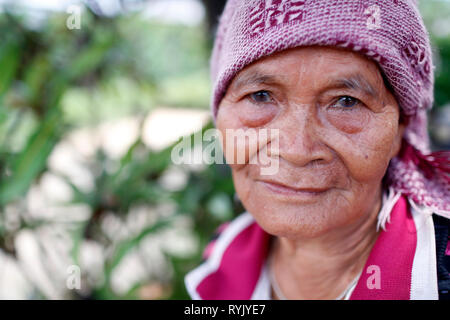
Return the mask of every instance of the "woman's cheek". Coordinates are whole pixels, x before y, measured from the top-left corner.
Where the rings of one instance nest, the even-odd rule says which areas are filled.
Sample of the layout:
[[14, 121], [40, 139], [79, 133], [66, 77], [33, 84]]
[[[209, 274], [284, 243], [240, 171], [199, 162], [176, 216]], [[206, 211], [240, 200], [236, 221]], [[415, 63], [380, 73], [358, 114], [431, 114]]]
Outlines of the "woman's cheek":
[[246, 101], [242, 101], [228, 106], [222, 110], [217, 122], [217, 126], [220, 130], [223, 138], [223, 148], [226, 161], [233, 168], [238, 168], [249, 163], [251, 161], [257, 161], [255, 157], [260, 149], [264, 147], [268, 143], [266, 136], [259, 130], [267, 130], [263, 126], [267, 124], [277, 115], [277, 107], [274, 105], [256, 105]]
[[249, 101], [243, 99], [238, 105], [238, 117], [243, 126], [254, 128], [261, 127], [265, 125], [275, 118], [278, 112], [278, 107], [276, 104], [272, 103], [261, 104], [257, 105]]
[[244, 130], [240, 128], [239, 129], [235, 129], [227, 128], [223, 134], [223, 143], [225, 159], [227, 164], [236, 169], [244, 165], [248, 162], [249, 156], [249, 148], [246, 143], [245, 138], [244, 141], [238, 136], [243, 135]]
[[363, 183], [371, 183], [380, 181], [385, 173], [390, 160], [389, 157], [392, 141], [388, 141], [387, 137], [376, 130], [371, 130], [366, 128], [355, 134], [345, 134], [340, 136], [340, 142], [336, 142], [336, 150], [345, 162], [350, 174], [354, 180]]
[[368, 110], [364, 108], [358, 108], [355, 110], [326, 110], [326, 117], [329, 123], [339, 130], [345, 133], [350, 134], [355, 134], [361, 132], [367, 125], [370, 119], [370, 114]]
[[348, 169], [348, 174], [355, 180], [361, 182], [374, 182], [382, 179], [389, 163], [392, 146], [394, 142], [394, 131], [389, 122], [385, 118], [372, 113], [363, 111], [353, 113], [352, 111], [326, 112], [327, 124], [321, 134], [323, 141], [334, 150]]
[[270, 132], [267, 128], [244, 128], [233, 129], [227, 128], [223, 136], [223, 147], [226, 161], [230, 166], [238, 168], [243, 165], [252, 164], [259, 165], [261, 162], [266, 160], [261, 158], [261, 152], [264, 152], [265, 148], [271, 141], [269, 136]]

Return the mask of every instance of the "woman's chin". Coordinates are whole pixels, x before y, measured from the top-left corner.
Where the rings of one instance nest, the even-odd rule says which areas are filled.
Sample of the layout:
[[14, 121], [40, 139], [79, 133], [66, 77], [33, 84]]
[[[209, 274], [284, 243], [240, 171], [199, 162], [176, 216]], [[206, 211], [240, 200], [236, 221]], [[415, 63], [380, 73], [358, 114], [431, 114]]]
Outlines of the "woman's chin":
[[268, 233], [272, 235], [291, 238], [311, 238], [318, 237], [328, 232], [332, 229], [346, 224], [350, 217], [342, 215], [337, 217], [336, 211], [326, 207], [313, 204], [307, 204], [299, 206], [298, 204], [285, 204], [276, 205], [274, 202], [268, 203], [264, 201], [264, 203], [260, 203], [255, 207], [251, 206], [248, 210], [253, 216], [260, 226]]

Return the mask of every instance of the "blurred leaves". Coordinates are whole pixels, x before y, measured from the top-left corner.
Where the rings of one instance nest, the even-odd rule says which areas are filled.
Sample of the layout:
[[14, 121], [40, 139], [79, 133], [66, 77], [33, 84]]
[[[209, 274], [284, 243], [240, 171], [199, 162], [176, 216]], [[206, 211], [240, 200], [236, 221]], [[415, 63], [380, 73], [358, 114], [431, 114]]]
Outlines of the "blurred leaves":
[[0, 67], [2, 71], [0, 74], [0, 102], [3, 98], [3, 95], [9, 88], [16, 74], [19, 64], [21, 51], [20, 50], [20, 45], [17, 39], [14, 39], [11, 35], [5, 38], [7, 39], [2, 39], [3, 43], [0, 47]]
[[438, 107], [450, 102], [450, 37], [446, 39], [436, 39], [435, 42], [438, 49], [439, 47], [439, 58], [440, 56], [439, 64], [439, 68], [436, 73], [435, 84], [435, 102]]
[[58, 140], [59, 140], [61, 131], [59, 127], [59, 111], [55, 108], [46, 115], [42, 121], [41, 125], [37, 127], [35, 132], [30, 137], [25, 147], [22, 151], [15, 155], [8, 157], [5, 165], [10, 169], [10, 173], [0, 180], [0, 206], [6, 204], [15, 200], [19, 197], [25, 194], [31, 184], [40, 173], [42, 172], [46, 165], [47, 158]]
[[[176, 191], [167, 189], [159, 182], [173, 167], [170, 156], [173, 145], [158, 151], [151, 150], [143, 142], [140, 134], [122, 157], [116, 159], [99, 147], [93, 157], [85, 164], [94, 180], [92, 188], [82, 188], [71, 177], [53, 171], [49, 166], [49, 158], [75, 128], [98, 124], [114, 115], [123, 116], [128, 112], [143, 119], [154, 104], [162, 103], [170, 106], [207, 107], [209, 91], [207, 72], [208, 38], [201, 26], [187, 28], [179, 25], [165, 25], [143, 20], [134, 13], [113, 18], [96, 16], [89, 11], [83, 12], [81, 30], [68, 30], [65, 26], [66, 14], [53, 14], [38, 27], [28, 28], [26, 17], [5, 9], [0, 16], [0, 28], [8, 31], [0, 35], [0, 179], [0, 246], [4, 253], [15, 255], [14, 240], [25, 229], [31, 232], [42, 233], [41, 227], [60, 228], [58, 222], [39, 217], [33, 217], [29, 211], [29, 197], [49, 174], [56, 176], [69, 186], [71, 200], [60, 204], [68, 209], [75, 206], [88, 207], [88, 218], [71, 222], [63, 228], [71, 238], [70, 248], [63, 260], [80, 266], [83, 262], [83, 251], [87, 242], [103, 248], [101, 279], [84, 283], [84, 291], [74, 292], [62, 291], [74, 298], [104, 299], [119, 298], [139, 298], [149, 285], [153, 288], [165, 287], [165, 297], [188, 298], [183, 281], [185, 273], [200, 262], [202, 249], [217, 226], [232, 217], [234, 189], [227, 166], [209, 166], [200, 170], [187, 167], [178, 168], [186, 177], [187, 183]], [[114, 286], [114, 275], [127, 257], [140, 250], [144, 241], [149, 237], [174, 228], [180, 217], [188, 218], [193, 238], [198, 242], [195, 252], [183, 257], [162, 250], [165, 271], [172, 279], [168, 282], [151, 271], [125, 292], [118, 292]], [[57, 274], [48, 274], [56, 283], [44, 286], [36, 279], [30, 279], [35, 286], [35, 297], [49, 297], [45, 288], [64, 286]], [[143, 208], [150, 220], [130, 228], [136, 208]], [[114, 221], [114, 232], [105, 230], [105, 221]], [[143, 255], [141, 259], [147, 267], [155, 262]], [[44, 259], [45, 272], [51, 271], [51, 262]], [[47, 248], [48, 243], [42, 242], [39, 246]], [[129, 94], [128, 100], [120, 100]]]

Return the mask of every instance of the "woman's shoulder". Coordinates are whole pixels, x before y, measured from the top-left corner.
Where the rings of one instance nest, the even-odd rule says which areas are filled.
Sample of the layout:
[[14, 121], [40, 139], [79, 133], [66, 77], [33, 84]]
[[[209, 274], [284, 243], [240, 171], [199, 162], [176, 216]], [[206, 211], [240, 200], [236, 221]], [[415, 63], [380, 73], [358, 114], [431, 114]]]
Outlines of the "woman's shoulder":
[[186, 287], [191, 297], [195, 299], [248, 299], [252, 297], [259, 282], [263, 268], [267, 251], [270, 235], [263, 230], [256, 222], [250, 213], [244, 212], [231, 221], [218, 227], [210, 242], [206, 247], [203, 254], [204, 261], [199, 266], [192, 270], [186, 275], [185, 280]]
[[203, 251], [202, 257], [205, 260], [209, 259], [212, 253], [217, 246], [218, 243], [222, 244], [222, 246], [229, 244], [237, 235], [247, 227], [253, 224], [255, 221], [251, 214], [247, 211], [242, 213], [230, 221], [225, 222], [219, 225], [213, 233], [207, 245]]

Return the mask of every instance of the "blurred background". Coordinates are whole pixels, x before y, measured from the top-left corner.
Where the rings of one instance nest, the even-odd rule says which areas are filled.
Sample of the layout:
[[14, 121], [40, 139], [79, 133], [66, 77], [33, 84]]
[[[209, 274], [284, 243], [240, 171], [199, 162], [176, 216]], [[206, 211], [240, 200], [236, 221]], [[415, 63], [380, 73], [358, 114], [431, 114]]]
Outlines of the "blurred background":
[[[184, 275], [201, 263], [203, 250], [217, 226], [244, 211], [235, 196], [229, 168], [225, 165], [173, 165], [170, 151], [181, 138], [212, 127], [209, 109], [210, 89], [208, 64], [218, 17], [225, 4], [224, 0], [94, 0], [76, 1], [53, 0], [0, 0], [0, 145], [0, 299], [188, 299], [184, 284]], [[421, 0], [420, 8], [432, 38], [436, 66], [435, 107], [430, 114], [430, 133], [434, 149], [450, 149], [450, 0]]]

